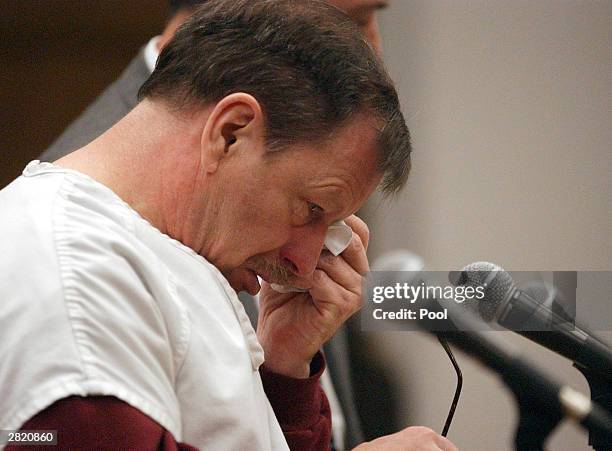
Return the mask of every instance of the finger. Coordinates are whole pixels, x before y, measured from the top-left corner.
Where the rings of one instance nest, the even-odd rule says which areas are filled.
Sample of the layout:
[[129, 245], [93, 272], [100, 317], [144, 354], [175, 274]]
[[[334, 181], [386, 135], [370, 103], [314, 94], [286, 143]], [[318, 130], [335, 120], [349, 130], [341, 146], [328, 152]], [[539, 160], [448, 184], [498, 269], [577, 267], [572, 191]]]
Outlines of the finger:
[[367, 250], [369, 242], [369, 229], [366, 223], [355, 215], [351, 215], [351, 216], [345, 219], [346, 224], [359, 236], [363, 244], [365, 249]]
[[258, 297], [259, 310], [266, 309], [275, 309], [281, 306], [286, 303], [292, 301], [297, 295], [305, 293], [298, 293], [294, 292], [290, 293], [281, 293], [271, 288], [270, 283], [263, 281], [262, 283], [261, 290]]
[[313, 275], [314, 283], [309, 292], [312, 297], [315, 304], [319, 307], [333, 313], [336, 318], [341, 322], [361, 308], [362, 302], [361, 296], [357, 296], [334, 281], [322, 270], [316, 269]]
[[347, 290], [356, 294], [361, 295], [362, 277], [342, 256], [335, 256], [331, 253], [325, 250], [321, 255], [318, 262], [317, 267], [322, 270], [336, 283], [342, 286]]
[[442, 450], [443, 451], [458, 451], [458, 449], [451, 441], [446, 438], [442, 436], [438, 436], [437, 439], [437, 444]]
[[360, 236], [354, 231], [352, 238], [348, 246], [341, 254], [345, 261], [357, 272], [362, 275], [365, 275], [369, 270], [369, 266], [365, 246], [364, 246]]

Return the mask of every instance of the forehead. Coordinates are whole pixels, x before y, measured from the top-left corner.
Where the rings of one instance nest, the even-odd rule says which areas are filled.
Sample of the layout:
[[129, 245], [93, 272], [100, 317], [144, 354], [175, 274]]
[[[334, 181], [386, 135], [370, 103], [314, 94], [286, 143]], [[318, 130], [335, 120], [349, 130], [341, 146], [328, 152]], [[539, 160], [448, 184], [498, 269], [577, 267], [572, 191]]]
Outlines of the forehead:
[[328, 139], [322, 144], [323, 152], [330, 155], [334, 160], [342, 161], [349, 160], [377, 160], [379, 151], [378, 142], [380, 131], [379, 121], [372, 115], [365, 113], [357, 115], [345, 124], [332, 132]]
[[298, 145], [299, 149], [293, 155], [293, 164], [300, 174], [299, 178], [306, 188], [333, 196], [337, 196], [347, 208], [352, 209], [351, 213], [359, 207], [377, 186], [382, 175], [378, 169], [379, 153], [378, 137], [380, 133], [375, 120], [370, 117], [360, 115], [338, 130], [322, 143]]

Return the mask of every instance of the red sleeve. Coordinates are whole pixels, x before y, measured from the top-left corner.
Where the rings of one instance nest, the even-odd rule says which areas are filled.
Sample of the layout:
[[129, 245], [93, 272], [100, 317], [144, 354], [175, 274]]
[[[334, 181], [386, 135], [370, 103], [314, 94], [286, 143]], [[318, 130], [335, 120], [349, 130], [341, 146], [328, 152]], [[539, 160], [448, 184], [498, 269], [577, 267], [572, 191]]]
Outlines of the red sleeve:
[[[176, 442], [172, 434], [137, 409], [114, 397], [106, 396], [98, 396], [84, 397], [72, 396], [58, 401], [29, 420], [22, 426], [21, 430], [57, 430], [57, 446], [52, 449], [93, 449], [108, 450], [131, 449], [173, 451], [198, 451], [194, 446]], [[36, 449], [43, 451], [49, 451], [50, 446], [27, 446], [27, 450]], [[6, 450], [15, 451], [22, 446], [8, 445]]]
[[329, 450], [331, 443], [331, 411], [326, 397], [319, 382], [320, 377], [325, 368], [325, 361], [321, 352], [317, 352], [311, 363], [311, 376], [306, 379], [297, 379], [280, 375], [267, 371], [264, 365], [260, 370], [265, 392], [272, 406], [289, 446], [292, 451], [313, 450]]
[[[176, 441], [171, 433], [137, 409], [114, 397], [108, 396], [96, 396], [84, 397], [72, 396], [58, 401], [39, 413], [24, 424], [21, 430], [57, 430], [57, 446], [53, 449], [132, 449], [174, 451], [198, 451], [195, 447]], [[291, 450], [295, 451], [308, 450], [326, 450], [330, 448], [331, 438], [331, 414], [328, 402], [319, 383], [319, 379], [325, 367], [325, 362], [322, 354], [318, 353], [311, 364], [311, 376], [306, 379], [296, 379], [261, 370], [264, 387]], [[28, 446], [27, 449], [38, 449], [48, 451], [49, 446]], [[5, 450], [16, 451], [22, 446], [8, 445]]]

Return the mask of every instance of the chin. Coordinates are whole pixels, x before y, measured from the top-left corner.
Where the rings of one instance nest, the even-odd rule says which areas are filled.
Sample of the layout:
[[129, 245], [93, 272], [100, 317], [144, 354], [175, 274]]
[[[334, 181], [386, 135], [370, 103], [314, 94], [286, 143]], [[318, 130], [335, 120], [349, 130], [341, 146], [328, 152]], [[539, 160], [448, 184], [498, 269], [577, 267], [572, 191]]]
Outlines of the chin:
[[222, 273], [228, 281], [230, 285], [233, 289], [237, 291], [241, 291], [244, 287], [245, 283], [243, 279], [240, 275], [241, 271], [235, 270], [226, 271]]
[[231, 270], [228, 274], [224, 274], [229, 283], [236, 292], [245, 291], [252, 295], [254, 295], [258, 293], [260, 289], [260, 285], [255, 272], [249, 269], [242, 267]]

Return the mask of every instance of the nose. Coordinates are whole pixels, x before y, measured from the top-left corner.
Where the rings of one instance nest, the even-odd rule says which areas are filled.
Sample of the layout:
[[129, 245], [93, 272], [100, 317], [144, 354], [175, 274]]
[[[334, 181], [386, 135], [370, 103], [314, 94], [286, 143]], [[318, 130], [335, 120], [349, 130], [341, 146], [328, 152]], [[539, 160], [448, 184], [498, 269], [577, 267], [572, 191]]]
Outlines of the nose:
[[280, 251], [280, 257], [294, 273], [297, 277], [307, 277], [313, 274], [318, 262], [328, 229], [327, 225], [322, 223], [308, 225], [295, 228], [289, 241]]

